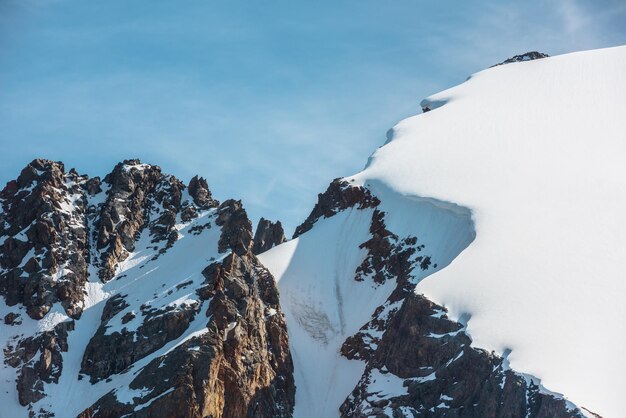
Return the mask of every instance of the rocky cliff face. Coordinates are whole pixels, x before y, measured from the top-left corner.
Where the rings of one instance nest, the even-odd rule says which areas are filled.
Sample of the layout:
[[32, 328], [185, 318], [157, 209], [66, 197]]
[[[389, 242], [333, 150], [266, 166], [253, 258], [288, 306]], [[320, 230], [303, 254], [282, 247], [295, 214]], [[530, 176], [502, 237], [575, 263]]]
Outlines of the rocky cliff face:
[[[221, 204], [212, 198], [205, 179], [194, 177], [187, 186], [173, 176], [162, 173], [159, 167], [131, 159], [118, 164], [103, 180], [65, 171], [62, 163], [36, 159], [1, 191], [0, 234], [0, 293], [2, 297], [3, 393], [15, 392], [21, 406], [9, 411], [11, 416], [49, 417], [54, 416], [108, 417], [131, 416], [210, 417], [290, 417], [295, 393], [289, 341], [274, 279], [253, 254], [252, 226], [240, 201], [228, 200]], [[278, 238], [269, 233], [262, 245], [273, 245]]]
[[261, 218], [257, 226], [254, 238], [254, 243], [252, 251], [256, 254], [260, 254], [286, 241], [286, 239], [282, 225], [280, 221], [275, 222]]

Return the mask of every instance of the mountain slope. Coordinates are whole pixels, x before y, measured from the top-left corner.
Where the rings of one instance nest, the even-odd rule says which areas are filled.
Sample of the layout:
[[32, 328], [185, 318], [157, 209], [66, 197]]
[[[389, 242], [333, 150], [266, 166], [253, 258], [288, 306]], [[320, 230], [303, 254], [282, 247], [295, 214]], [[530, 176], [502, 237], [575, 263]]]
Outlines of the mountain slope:
[[[399, 239], [416, 236], [434, 263], [424, 271], [414, 268], [409, 272], [416, 291], [448, 309], [449, 316], [463, 323], [474, 347], [493, 351], [502, 370], [511, 368], [520, 371], [530, 393], [562, 392], [575, 402], [608, 417], [621, 416], [620, 387], [626, 364], [620, 351], [626, 342], [622, 328], [626, 312], [622, 300], [626, 292], [621, 265], [626, 258], [626, 180], [626, 102], [622, 94], [626, 87], [626, 46], [498, 66], [476, 74], [463, 84], [422, 101], [422, 107], [431, 111], [402, 121], [389, 132], [387, 143], [374, 153], [363, 172], [342, 180], [351, 188], [362, 188], [380, 202], [375, 209], [384, 214], [385, 228]], [[368, 416], [377, 407], [400, 414], [427, 404], [415, 383], [444, 378], [451, 371], [442, 369], [433, 374], [388, 366], [393, 357], [351, 365], [343, 341], [363, 326], [365, 346], [380, 345], [380, 332], [390, 332], [386, 322], [374, 334], [368, 331], [366, 312], [381, 323], [374, 310], [384, 294], [389, 297], [394, 285], [369, 283], [370, 291], [353, 289], [364, 283], [342, 284], [354, 279], [365, 248], [369, 219], [344, 197], [318, 206], [302, 230], [313, 230], [260, 256], [278, 280], [291, 336], [297, 387], [316, 387], [308, 393], [297, 391], [295, 416], [313, 416], [310, 407], [321, 398], [330, 412], [343, 404], [342, 410], [355, 412], [355, 404], [362, 403], [361, 413]], [[333, 336], [321, 341], [302, 318], [303, 311], [324, 319], [323, 334]], [[443, 409], [465, 407], [460, 398], [446, 394], [439, 407]], [[528, 396], [520, 416], [542, 416]], [[561, 412], [542, 413], [548, 416], [565, 415], [575, 407], [569, 403]], [[432, 357], [419, 366], [431, 371], [438, 359]], [[432, 416], [459, 416], [434, 408]], [[329, 246], [342, 241], [341, 253]], [[429, 332], [436, 339], [447, 333]], [[323, 362], [314, 353], [326, 353]], [[420, 346], [409, 356], [420, 355]], [[423, 345], [423, 339], [409, 342]]]
[[252, 253], [252, 228], [241, 203], [230, 199], [221, 204], [212, 199], [205, 180], [194, 177], [188, 187], [155, 167], [132, 159], [119, 164], [102, 180], [65, 172], [61, 163], [35, 159], [2, 192], [1, 234], [0, 313], [4, 319], [1, 337], [3, 366], [0, 416], [75, 417], [161, 416], [188, 417], [291, 416], [294, 392], [291, 361], [285, 324], [273, 278]]
[[500, 351], [511, 350], [509, 360], [513, 368], [541, 377], [544, 386], [558, 390], [606, 416], [619, 416], [622, 407], [617, 394], [626, 365], [621, 354], [626, 338], [620, 331], [626, 312], [622, 300], [626, 290], [620, 265], [626, 258], [626, 201], [623, 192], [626, 188], [626, 102], [622, 93], [626, 87], [626, 46], [572, 54], [498, 67], [474, 75], [468, 82], [425, 100], [429, 103], [446, 103], [437, 110], [401, 122], [393, 130], [391, 143], [376, 152], [367, 169], [356, 177], [357, 183], [378, 179], [400, 193], [451, 201], [472, 209], [477, 239], [451, 266], [421, 283], [417, 290], [450, 309], [453, 315], [472, 314], [467, 328], [476, 346]]

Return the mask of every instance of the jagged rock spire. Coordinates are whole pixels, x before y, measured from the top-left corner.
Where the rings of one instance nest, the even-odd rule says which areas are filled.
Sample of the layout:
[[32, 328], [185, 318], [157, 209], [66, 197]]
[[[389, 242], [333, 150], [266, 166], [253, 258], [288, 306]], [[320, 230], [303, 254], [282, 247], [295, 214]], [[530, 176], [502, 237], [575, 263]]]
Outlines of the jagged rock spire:
[[286, 241], [286, 239], [282, 225], [280, 221], [275, 222], [275, 223], [262, 217], [259, 221], [255, 232], [253, 248], [252, 250], [254, 254], [260, 254]]

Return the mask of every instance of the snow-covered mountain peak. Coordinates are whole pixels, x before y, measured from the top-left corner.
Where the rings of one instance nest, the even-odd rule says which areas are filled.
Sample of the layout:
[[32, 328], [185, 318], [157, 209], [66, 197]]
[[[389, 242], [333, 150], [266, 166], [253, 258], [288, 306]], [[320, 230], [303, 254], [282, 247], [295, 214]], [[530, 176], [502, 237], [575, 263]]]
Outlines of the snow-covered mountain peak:
[[[621, 408], [617, 391], [626, 368], [620, 352], [626, 338], [615, 330], [623, 328], [622, 319], [626, 314], [621, 300], [626, 293], [620, 265], [626, 257], [626, 199], [622, 198], [626, 175], [626, 103], [622, 93], [626, 88], [626, 47], [583, 52], [492, 68], [476, 74], [463, 84], [430, 97], [422, 103], [435, 110], [406, 119], [393, 128], [393, 138], [373, 155], [367, 168], [353, 178], [360, 184], [379, 181], [402, 196], [428, 197], [461, 205], [472, 212], [477, 239], [449, 266], [421, 282], [416, 290], [446, 306], [455, 318], [468, 311], [472, 315], [467, 327], [475, 346], [497, 351], [510, 350], [510, 367], [539, 377], [547, 388], [558, 390], [577, 402], [608, 416], [619, 416]], [[417, 222], [421, 212], [416, 211], [403, 220], [405, 226]], [[383, 206], [391, 214], [395, 207]]]
[[65, 171], [62, 163], [36, 159], [0, 192], [0, 332], [1, 357], [0, 416], [19, 417], [280, 417], [449, 417], [574, 418], [623, 415], [619, 391], [626, 364], [622, 357], [625, 283], [621, 278], [621, 263], [626, 257], [626, 181], [626, 100], [626, 46], [554, 57], [529, 52], [471, 76], [465, 83], [423, 100], [425, 113], [403, 120], [388, 132], [387, 142], [372, 155], [362, 173], [333, 180], [289, 242], [280, 223], [262, 219], [254, 232], [241, 200], [215, 201], [205, 179], [195, 176], [187, 185], [156, 166], [126, 159], [102, 179]]

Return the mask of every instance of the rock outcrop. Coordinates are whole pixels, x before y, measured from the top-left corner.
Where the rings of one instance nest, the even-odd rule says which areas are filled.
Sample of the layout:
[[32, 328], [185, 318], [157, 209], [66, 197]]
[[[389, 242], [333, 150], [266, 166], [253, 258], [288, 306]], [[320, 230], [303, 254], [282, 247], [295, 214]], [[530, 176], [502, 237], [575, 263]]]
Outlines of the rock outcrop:
[[258, 223], [254, 237], [254, 242], [252, 250], [254, 254], [260, 254], [286, 241], [286, 239], [282, 225], [280, 221], [273, 222], [264, 218], [261, 218]]
[[5, 364], [20, 370], [16, 383], [19, 402], [24, 406], [34, 403], [46, 396], [44, 389], [44, 383], [57, 383], [63, 370], [62, 353], [68, 351], [67, 337], [69, 332], [74, 330], [74, 321], [59, 323], [51, 330], [23, 339], [15, 341], [15, 346], [10, 344], [4, 348], [5, 358]]
[[218, 244], [218, 249], [221, 254], [229, 249], [239, 255], [244, 255], [250, 251], [252, 244], [252, 226], [242, 205], [242, 201], [236, 201], [231, 199], [226, 201], [217, 208], [217, 213], [216, 224], [221, 227], [221, 233]]
[[189, 194], [193, 199], [194, 203], [201, 208], [209, 208], [218, 206], [219, 202], [213, 199], [206, 180], [202, 177], [194, 176], [190, 181], [188, 186], [188, 190]]
[[145, 227], [149, 228], [153, 243], [165, 242], [164, 248], [160, 248], [160, 254], [168, 250], [178, 238], [175, 226], [179, 213], [183, 221], [188, 221], [196, 217], [198, 210], [205, 210], [215, 207], [220, 203], [212, 198], [205, 180], [196, 176], [190, 181], [189, 194], [193, 200], [183, 200], [184, 183], [172, 176], [163, 174], [158, 166], [143, 164], [138, 160], [127, 160], [118, 164], [110, 174], [105, 177], [104, 182], [109, 186], [104, 203], [94, 224], [96, 226], [95, 235], [96, 248], [100, 252], [99, 277], [104, 281], [110, 280], [115, 274], [116, 266], [128, 256], [135, 248], [135, 243], [140, 233]]
[[492, 67], [518, 62], [528, 61], [545, 58], [549, 57], [548, 54], [535, 51], [530, 51], [532, 52], [527, 52], [523, 54], [513, 56], [513, 57], [509, 58], [502, 62], [494, 65]]
[[[81, 372], [90, 376], [92, 384], [93, 383], [124, 371], [135, 362], [156, 351], [167, 343], [180, 337], [198, 312], [199, 304], [195, 303], [185, 304], [172, 309], [151, 309], [146, 307], [140, 310], [143, 321], [135, 332], [123, 327], [120, 332], [106, 333], [111, 319], [128, 306], [122, 296], [118, 294], [107, 301], [102, 315], [101, 324], [96, 333], [89, 342], [83, 356]], [[122, 317], [122, 323], [134, 319], [134, 313], [128, 312], [126, 318]]]
[[[348, 358], [366, 360], [367, 367], [358, 384], [340, 409], [343, 417], [400, 416], [462, 417], [582, 417], [581, 411], [570, 409], [564, 400], [540, 391], [538, 386], [533, 380], [509, 370], [505, 359], [489, 352], [471, 347], [471, 339], [464, 333], [462, 325], [447, 318], [443, 308], [412, 292], [408, 292], [387, 317], [374, 319], [378, 326], [385, 323], [381, 338], [377, 339], [374, 346], [360, 337], [369, 330], [377, 329], [370, 324], [355, 338], [348, 339], [341, 352]], [[395, 393], [382, 393], [377, 389], [382, 382], [392, 382], [399, 390]]]
[[[111, 173], [104, 178], [104, 182], [110, 186], [96, 224], [97, 230], [96, 248], [101, 252], [99, 274], [100, 280], [107, 281], [114, 277], [117, 264], [125, 259], [134, 248], [137, 235], [148, 221], [150, 205], [150, 195], [154, 192], [162, 176], [159, 167], [142, 164], [137, 160], [127, 160], [122, 163], [117, 164]], [[173, 199], [180, 198], [180, 194], [176, 194]]]
[[318, 195], [318, 200], [312, 211], [304, 222], [296, 228], [293, 238], [295, 238], [310, 230], [318, 219], [331, 217], [341, 211], [352, 207], [356, 207], [360, 209], [376, 207], [380, 203], [379, 199], [374, 196], [365, 188], [360, 186], [354, 187], [344, 180], [338, 178], [333, 180], [325, 192]]

